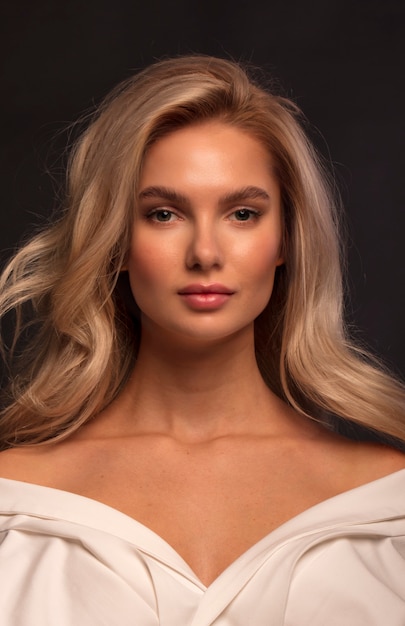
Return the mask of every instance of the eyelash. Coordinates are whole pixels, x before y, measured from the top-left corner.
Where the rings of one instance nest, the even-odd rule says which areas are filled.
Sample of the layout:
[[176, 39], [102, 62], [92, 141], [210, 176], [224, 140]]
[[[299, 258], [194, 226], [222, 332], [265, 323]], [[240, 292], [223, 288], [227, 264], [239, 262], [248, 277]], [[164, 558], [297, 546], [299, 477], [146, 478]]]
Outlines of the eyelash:
[[242, 208], [234, 210], [231, 215], [234, 215], [238, 213], [247, 213], [249, 219], [245, 219], [233, 220], [230, 221], [246, 222], [251, 221], [255, 221], [260, 217], [261, 213], [261, 212], [246, 207], [242, 207]]
[[[169, 219], [174, 215], [177, 219], [181, 219], [174, 211], [167, 209], [155, 209], [146, 214], [146, 219], [150, 221], [154, 221], [160, 223], [170, 223], [175, 220]], [[247, 213], [248, 219], [230, 219], [230, 221], [240, 222], [240, 223], [252, 221], [256, 221], [260, 216], [262, 212], [245, 207], [235, 210], [229, 215], [234, 216], [238, 213]], [[170, 218], [161, 220], [157, 219], [158, 214], [166, 214]]]
[[179, 217], [173, 211], [166, 209], [155, 209], [146, 214], [146, 219], [150, 221], [154, 221], [160, 223], [168, 223], [172, 221], [171, 219], [167, 220], [163, 220], [161, 221], [157, 219], [157, 215], [160, 214], [164, 214], [162, 213], [168, 214], [170, 217], [173, 216]]

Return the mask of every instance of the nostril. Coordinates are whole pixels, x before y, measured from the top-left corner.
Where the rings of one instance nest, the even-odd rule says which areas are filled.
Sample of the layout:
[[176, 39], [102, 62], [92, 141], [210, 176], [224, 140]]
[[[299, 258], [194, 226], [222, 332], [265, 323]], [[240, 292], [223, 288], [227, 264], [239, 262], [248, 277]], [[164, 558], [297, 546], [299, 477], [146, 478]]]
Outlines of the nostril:
[[222, 258], [218, 246], [214, 240], [205, 241], [200, 240], [194, 240], [187, 253], [186, 263], [189, 268], [202, 270], [206, 270], [216, 266], [220, 266], [222, 263]]

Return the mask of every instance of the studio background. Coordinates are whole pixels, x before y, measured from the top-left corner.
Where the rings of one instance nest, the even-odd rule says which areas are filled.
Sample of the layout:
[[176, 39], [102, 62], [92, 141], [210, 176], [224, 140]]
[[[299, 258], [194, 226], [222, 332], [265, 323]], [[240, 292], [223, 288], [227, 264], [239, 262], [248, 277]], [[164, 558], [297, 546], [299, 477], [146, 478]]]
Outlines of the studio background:
[[382, 356], [396, 372], [405, 375], [405, 275], [404, 146], [405, 2], [401, 0], [325, 0], [211, 1], [184, 1], [71, 0], [67, 3], [48, 0], [0, 1], [1, 12], [0, 29], [1, 54], [0, 243], [3, 262], [19, 242], [42, 225], [56, 207], [55, 190], [60, 183], [64, 159], [62, 153], [71, 136], [64, 129], [85, 111], [93, 107], [115, 84], [159, 57], [191, 52], [212, 54], [249, 62], [262, 67], [280, 82], [285, 94], [296, 101], [312, 124], [311, 134], [323, 156], [332, 164], [345, 206], [348, 231], [349, 292], [347, 302], [349, 322], [358, 328], [356, 337]]

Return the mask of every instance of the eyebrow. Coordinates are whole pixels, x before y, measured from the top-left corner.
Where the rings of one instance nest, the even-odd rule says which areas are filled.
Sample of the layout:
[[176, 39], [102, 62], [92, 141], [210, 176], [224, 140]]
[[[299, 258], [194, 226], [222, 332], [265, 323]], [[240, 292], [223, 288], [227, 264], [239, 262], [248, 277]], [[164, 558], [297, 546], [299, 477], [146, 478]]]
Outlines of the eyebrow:
[[247, 186], [229, 193], [220, 199], [226, 203], [240, 202], [245, 200], [249, 200], [258, 199], [269, 201], [270, 197], [268, 193], [263, 189], [259, 187], [253, 186]]
[[[268, 201], [270, 200], [269, 194], [262, 188], [255, 186], [248, 186], [229, 192], [220, 198], [220, 202], [225, 204], [236, 203], [256, 199]], [[157, 198], [161, 198], [177, 204], [188, 205], [189, 201], [187, 197], [170, 188], [158, 186], [150, 186], [141, 191], [139, 195], [139, 199]]]
[[177, 204], [188, 204], [188, 199], [183, 195], [170, 188], [158, 186], [150, 186], [141, 191], [139, 195], [139, 199], [157, 198], [161, 198]]

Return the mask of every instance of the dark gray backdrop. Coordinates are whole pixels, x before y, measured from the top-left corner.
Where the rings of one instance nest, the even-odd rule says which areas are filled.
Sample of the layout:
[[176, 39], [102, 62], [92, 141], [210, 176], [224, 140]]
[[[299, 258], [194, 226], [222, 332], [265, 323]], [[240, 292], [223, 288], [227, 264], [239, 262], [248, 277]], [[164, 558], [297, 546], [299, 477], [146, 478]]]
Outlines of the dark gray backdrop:
[[68, 138], [61, 130], [123, 78], [161, 56], [190, 52], [214, 54], [250, 61], [265, 68], [282, 82], [286, 93], [297, 101], [315, 128], [313, 135], [321, 151], [332, 160], [347, 210], [349, 233], [349, 285], [348, 312], [350, 321], [358, 327], [357, 337], [383, 356], [396, 371], [405, 374], [404, 229], [404, 81], [405, 1], [399, 0], [294, 0], [241, 1], [145, 0], [71, 0], [63, 2], [48, 0], [0, 0], [1, 84], [1, 123], [0, 176], [1, 180], [0, 245], [4, 259], [23, 235], [27, 235], [55, 208], [54, 189], [46, 172], [49, 168], [57, 178], [63, 164], [58, 156]]

